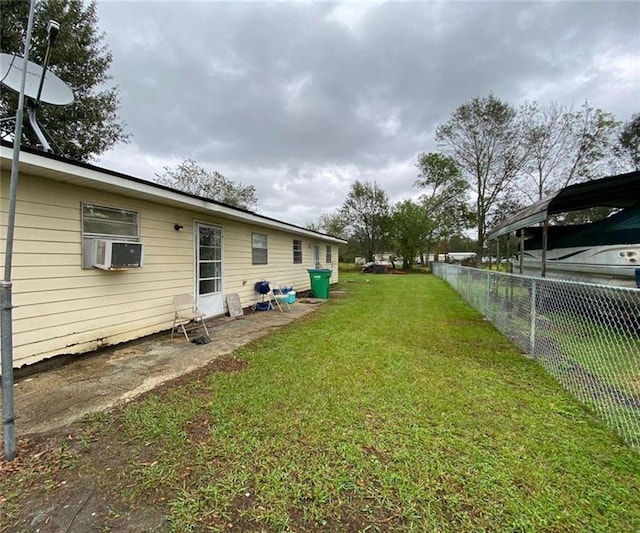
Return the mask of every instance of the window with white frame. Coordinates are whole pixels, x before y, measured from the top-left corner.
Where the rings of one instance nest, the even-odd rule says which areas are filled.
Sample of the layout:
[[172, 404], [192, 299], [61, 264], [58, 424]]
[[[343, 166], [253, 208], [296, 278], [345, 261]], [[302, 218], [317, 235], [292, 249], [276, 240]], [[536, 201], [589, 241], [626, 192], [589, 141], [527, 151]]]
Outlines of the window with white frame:
[[314, 266], [317, 268], [320, 266], [320, 245], [318, 244], [314, 244], [312, 248], [312, 258]]
[[326, 247], [326, 260], [325, 262], [327, 266], [331, 266], [332, 262], [332, 247], [328, 245]]
[[267, 264], [268, 260], [267, 235], [258, 233], [252, 233], [252, 264], [256, 265], [263, 264]]
[[82, 203], [81, 208], [82, 242], [82, 268], [92, 268], [91, 259], [91, 243], [93, 239], [104, 239], [136, 242], [140, 242], [140, 227], [139, 212], [130, 210], [103, 206], [87, 203]]
[[302, 263], [302, 241], [297, 239], [293, 239], [293, 262], [294, 264], [298, 264]]

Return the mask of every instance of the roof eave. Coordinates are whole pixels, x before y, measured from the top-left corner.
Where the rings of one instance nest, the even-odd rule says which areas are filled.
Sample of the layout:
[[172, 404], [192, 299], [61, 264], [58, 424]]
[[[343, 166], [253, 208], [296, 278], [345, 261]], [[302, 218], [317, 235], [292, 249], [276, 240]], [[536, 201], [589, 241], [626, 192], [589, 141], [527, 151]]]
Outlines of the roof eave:
[[[82, 185], [192, 210], [230, 220], [234, 220], [297, 234], [338, 244], [346, 244], [346, 240], [304, 228], [243, 209], [230, 206], [204, 198], [182, 192], [162, 185], [84, 163], [80, 163], [49, 154], [38, 153], [34, 150], [20, 149], [20, 170], [26, 173], [38, 175], [58, 181]], [[4, 141], [0, 147], [0, 156], [2, 167], [11, 166], [12, 154], [8, 144]]]

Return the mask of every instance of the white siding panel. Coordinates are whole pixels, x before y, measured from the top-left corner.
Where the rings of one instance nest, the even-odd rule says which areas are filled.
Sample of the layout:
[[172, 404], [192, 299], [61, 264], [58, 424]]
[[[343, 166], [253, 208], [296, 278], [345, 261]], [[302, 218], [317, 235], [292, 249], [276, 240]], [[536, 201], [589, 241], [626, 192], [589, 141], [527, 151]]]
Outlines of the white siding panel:
[[[312, 241], [289, 233], [269, 230], [256, 226], [242, 225], [234, 223], [225, 226], [224, 256], [225, 260], [224, 274], [225, 278], [225, 292], [237, 292], [240, 296], [241, 302], [244, 307], [252, 305], [262, 297], [253, 290], [255, 283], [262, 280], [293, 286], [296, 291], [310, 290], [310, 280], [307, 269], [314, 267], [311, 255], [311, 245], [322, 241]], [[268, 234], [268, 265], [251, 265], [251, 236], [252, 232], [264, 233]], [[293, 264], [293, 238], [302, 240], [303, 254], [303, 264]], [[338, 281], [337, 269], [333, 269], [332, 284]], [[337, 262], [338, 247], [334, 247], [334, 256]], [[247, 280], [246, 285], [242, 284], [243, 280]]]
[[[311, 240], [287, 232], [214, 217], [204, 217], [191, 211], [87, 188], [68, 185], [33, 176], [21, 175], [18, 195], [13, 264], [14, 367], [30, 364], [55, 355], [81, 353], [169, 329], [173, 318], [173, 295], [193, 291], [195, 284], [194, 249], [195, 227], [198, 222], [219, 225], [223, 228], [223, 290], [225, 294], [238, 293], [245, 308], [261, 299], [254, 289], [255, 283], [263, 279], [293, 286], [299, 292], [310, 288], [307, 268], [311, 268]], [[81, 268], [82, 239], [81, 224], [81, 202], [136, 211], [140, 214], [140, 237], [145, 246], [144, 267], [136, 270], [112, 272]], [[251, 265], [251, 232], [268, 234], [268, 265]], [[8, 169], [3, 169], [0, 208], [2, 215], [0, 230], [4, 242], [8, 188]], [[295, 237], [303, 242], [303, 264], [293, 264], [292, 242]], [[174, 224], [183, 225], [182, 231], [175, 231]], [[334, 246], [334, 260], [337, 266], [337, 246]], [[337, 281], [337, 271], [333, 272], [332, 282]]]
[[32, 364], [60, 354], [79, 354], [149, 335], [167, 328], [166, 322], [160, 321], [155, 317], [149, 319], [131, 320], [127, 322], [119, 323], [106, 327], [97, 327], [102, 336], [96, 337], [95, 330], [82, 333], [72, 332], [63, 337], [53, 338], [45, 346], [39, 340], [32, 344], [18, 345], [14, 348], [14, 365], [21, 365]]
[[119, 271], [109, 272], [96, 269], [82, 271], [80, 265], [72, 267], [52, 265], [26, 266], [14, 269], [13, 279], [16, 283], [15, 291], [28, 290], [28, 281], [42, 279], [77, 278], [78, 271], [86, 273], [85, 282], [89, 285], [96, 283], [102, 283], [104, 277], [109, 275], [108, 282], [112, 284], [142, 282], [149, 274], [166, 272], [168, 267], [175, 269], [174, 274], [192, 272], [191, 264], [171, 263], [167, 265], [147, 264], [145, 259], [144, 268], [127, 271]]
[[96, 287], [105, 287], [109, 290], [134, 290], [139, 286], [147, 286], [152, 290], [156, 283], [161, 283], [167, 281], [175, 282], [175, 280], [192, 280], [193, 273], [190, 269], [188, 272], [184, 272], [181, 277], [174, 273], [165, 271], [155, 274], [149, 274], [144, 276], [144, 281], [138, 281], [134, 278], [114, 284], [113, 279], [110, 274], [117, 275], [114, 273], [105, 273], [101, 276], [91, 278], [91, 283], [87, 283], [86, 277], [82, 276], [61, 278], [30, 279], [28, 283], [23, 283], [19, 284], [20, 292], [14, 291], [14, 302], [18, 296], [15, 295], [30, 294], [39, 294], [46, 299], [46, 293], [50, 292], [61, 291], [78, 288], [84, 290]]
[[60, 254], [69, 255], [75, 254], [79, 256], [81, 252], [80, 242], [74, 240], [70, 242], [57, 241], [57, 245], [54, 247], [47, 247], [43, 249], [41, 242], [37, 240], [28, 241], [24, 240], [14, 240], [14, 247], [13, 249], [15, 254], [36, 254], [40, 255], [47, 254], [53, 255]]
[[[54, 230], [46, 226], [39, 228], [27, 228], [19, 226], [16, 218], [16, 228], [14, 234], [14, 240], [17, 242], [22, 241], [41, 242], [45, 241], [52, 244], [60, 242], [67, 243], [76, 243], [80, 245], [79, 232], [73, 231]], [[48, 253], [56, 253], [56, 247], [47, 246]], [[3, 224], [3, 240], [6, 235], [6, 228]], [[6, 213], [3, 213], [3, 221], [6, 222]], [[47, 253], [44, 249], [42, 253]]]
[[[172, 298], [175, 294], [193, 291], [193, 235], [188, 229], [192, 223], [193, 216], [188, 212], [90, 189], [50, 183], [47, 179], [21, 175], [18, 195], [13, 263], [14, 366], [20, 366], [62, 353], [78, 353], [106, 345], [128, 340], [170, 328], [173, 316]], [[141, 240], [145, 245], [145, 263], [142, 269], [123, 272], [106, 272], [81, 268], [81, 202], [139, 211]], [[2, 223], [6, 223], [7, 176], [3, 171]], [[185, 225], [185, 232], [174, 231], [174, 223]]]
[[[55, 290], [40, 290], [20, 293], [14, 297], [14, 304], [17, 309], [29, 306], [38, 306], [48, 304], [58, 304], [65, 301], [76, 302], [76, 306], [92, 306], [94, 299], [107, 300], [113, 303], [112, 298], [123, 298], [127, 296], [139, 298], [143, 295], [151, 292], [157, 296], [159, 292], [175, 291], [176, 285], [176, 278], [172, 277], [168, 279], [149, 281], [143, 283], [121, 284], [116, 287], [110, 284], [98, 285], [86, 287], [70, 288]], [[191, 276], [184, 278], [184, 286], [191, 284]]]
[[25, 229], [33, 229], [41, 231], [42, 229], [65, 232], [69, 232], [72, 234], [78, 234], [77, 219], [66, 219], [50, 217], [46, 216], [46, 210], [37, 215], [29, 215], [17, 214], [15, 221], [16, 226]]

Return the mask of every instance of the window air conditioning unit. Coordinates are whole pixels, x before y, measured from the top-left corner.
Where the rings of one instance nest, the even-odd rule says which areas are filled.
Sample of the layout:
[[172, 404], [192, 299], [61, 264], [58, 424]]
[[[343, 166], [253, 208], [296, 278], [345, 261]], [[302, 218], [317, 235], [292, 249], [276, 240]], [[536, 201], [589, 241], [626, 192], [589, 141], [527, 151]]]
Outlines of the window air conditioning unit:
[[92, 243], [92, 247], [93, 267], [105, 270], [116, 270], [135, 269], [143, 266], [143, 244], [138, 242], [109, 240], [101, 239], [94, 239]]

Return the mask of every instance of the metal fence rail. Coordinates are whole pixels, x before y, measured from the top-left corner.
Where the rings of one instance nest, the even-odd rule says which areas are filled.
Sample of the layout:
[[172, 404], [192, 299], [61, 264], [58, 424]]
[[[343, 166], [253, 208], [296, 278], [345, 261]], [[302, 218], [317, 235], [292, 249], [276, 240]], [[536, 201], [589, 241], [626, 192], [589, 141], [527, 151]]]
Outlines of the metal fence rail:
[[432, 263], [432, 272], [446, 281], [471, 305], [491, 321], [495, 327], [541, 365], [578, 399], [590, 407], [632, 447], [640, 448], [640, 290], [613, 287], [509, 274], [442, 263]]

